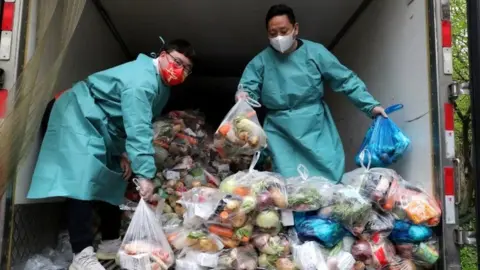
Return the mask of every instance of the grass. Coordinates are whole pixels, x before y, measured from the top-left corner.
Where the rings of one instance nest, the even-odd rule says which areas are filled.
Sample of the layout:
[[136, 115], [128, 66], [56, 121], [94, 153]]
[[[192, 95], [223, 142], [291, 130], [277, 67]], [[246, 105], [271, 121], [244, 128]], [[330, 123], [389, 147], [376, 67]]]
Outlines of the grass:
[[476, 247], [465, 247], [460, 250], [460, 253], [462, 270], [476, 270], [478, 269], [477, 258], [477, 252]]

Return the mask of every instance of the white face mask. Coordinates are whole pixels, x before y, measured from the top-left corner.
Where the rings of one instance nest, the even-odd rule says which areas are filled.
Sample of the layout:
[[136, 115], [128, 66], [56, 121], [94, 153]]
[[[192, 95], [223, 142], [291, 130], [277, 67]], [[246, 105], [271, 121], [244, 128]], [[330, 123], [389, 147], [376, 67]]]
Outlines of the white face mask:
[[292, 33], [284, 36], [280, 36], [280, 35], [274, 38], [270, 38], [270, 43], [273, 48], [282, 53], [283, 53], [291, 48], [294, 42], [293, 33], [292, 31]]

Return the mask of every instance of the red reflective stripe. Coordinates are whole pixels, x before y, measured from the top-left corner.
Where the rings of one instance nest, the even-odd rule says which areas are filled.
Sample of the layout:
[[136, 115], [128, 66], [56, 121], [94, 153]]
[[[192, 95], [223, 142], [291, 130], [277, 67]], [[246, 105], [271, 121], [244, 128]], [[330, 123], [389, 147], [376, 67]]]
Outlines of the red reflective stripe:
[[442, 47], [445, 48], [451, 48], [452, 46], [452, 35], [451, 22], [446, 20], [443, 20], [441, 26], [442, 24]]
[[0, 89], [0, 119], [6, 118], [5, 117], [7, 110], [8, 92], [8, 90], [6, 89]]
[[55, 95], [55, 100], [57, 100], [62, 94], [68, 90], [69, 89], [66, 89], [60, 92]]
[[14, 15], [15, 3], [13, 2], [6, 2], [3, 4], [2, 21], [1, 30], [4, 31], [12, 31], [13, 29], [13, 23]]
[[454, 129], [454, 111], [453, 104], [449, 103], [445, 103], [444, 106], [445, 127], [445, 130], [448, 131], [453, 131]]
[[454, 171], [453, 167], [444, 167], [444, 190], [445, 196], [453, 196], [455, 195], [454, 176]]

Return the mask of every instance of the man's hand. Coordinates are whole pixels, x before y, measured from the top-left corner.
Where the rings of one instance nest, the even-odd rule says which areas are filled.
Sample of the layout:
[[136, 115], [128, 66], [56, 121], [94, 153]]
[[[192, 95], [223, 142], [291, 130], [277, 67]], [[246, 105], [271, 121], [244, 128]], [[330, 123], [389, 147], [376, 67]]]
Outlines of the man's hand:
[[243, 91], [238, 91], [235, 97], [235, 101], [238, 102], [240, 100], [247, 100], [249, 97], [248, 93]]
[[138, 179], [139, 188], [139, 192], [142, 198], [146, 201], [150, 201], [153, 199], [153, 195], [154, 187], [153, 181], [143, 178], [144, 179], [140, 178], [142, 179]]
[[380, 106], [377, 106], [373, 108], [371, 112], [372, 116], [376, 117], [376, 116], [380, 115], [386, 118], [388, 118], [388, 117], [387, 113], [386, 113], [384, 108]]
[[131, 163], [128, 158], [128, 156], [124, 153], [121, 158], [120, 162], [120, 166], [121, 166], [123, 172], [123, 176], [124, 180], [129, 180], [132, 175], [131, 164]]

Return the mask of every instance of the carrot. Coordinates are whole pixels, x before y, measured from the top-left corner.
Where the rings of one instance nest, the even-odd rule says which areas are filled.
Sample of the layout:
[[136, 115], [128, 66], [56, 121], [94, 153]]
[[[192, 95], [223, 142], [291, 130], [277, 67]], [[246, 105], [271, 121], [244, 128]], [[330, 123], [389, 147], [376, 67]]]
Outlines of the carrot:
[[165, 149], [168, 149], [169, 147], [170, 146], [166, 143], [160, 140], [154, 140], [154, 145], [156, 145], [161, 147]]
[[170, 233], [172, 234], [167, 235], [167, 239], [169, 243], [173, 242], [178, 235], [178, 233], [174, 232], [175, 233]]
[[250, 188], [246, 187], [237, 187], [235, 188], [233, 193], [236, 195], [244, 197], [242, 196], [248, 196], [250, 193]]
[[210, 232], [219, 236], [228, 238], [232, 238], [234, 234], [233, 230], [228, 228], [216, 225], [210, 225], [209, 228], [209, 232]]
[[219, 127], [218, 131], [221, 135], [225, 137], [228, 133], [232, 127], [230, 123], [225, 123], [225, 124]]
[[190, 144], [195, 145], [197, 144], [197, 140], [194, 138], [190, 136], [186, 135], [182, 133], [177, 133], [176, 136], [178, 138], [187, 140]]
[[229, 216], [229, 213], [226, 211], [222, 211], [220, 214], [220, 218], [223, 220], [227, 220]]
[[246, 118], [251, 118], [255, 116], [256, 115], [256, 111], [254, 109], [253, 111], [247, 112], [245, 115]]
[[241, 240], [241, 242], [248, 243], [250, 239], [249, 237], [245, 236], [243, 236]]

